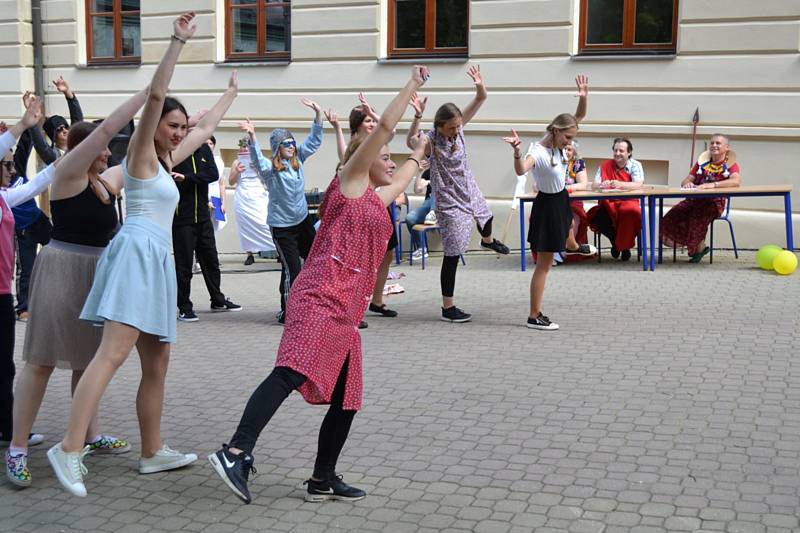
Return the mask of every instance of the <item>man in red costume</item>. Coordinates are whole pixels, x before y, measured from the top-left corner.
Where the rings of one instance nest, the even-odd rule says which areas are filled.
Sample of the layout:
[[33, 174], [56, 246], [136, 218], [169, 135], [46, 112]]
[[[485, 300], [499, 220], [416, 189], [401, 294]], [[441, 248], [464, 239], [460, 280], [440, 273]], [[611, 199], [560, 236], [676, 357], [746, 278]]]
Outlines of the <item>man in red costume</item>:
[[[593, 230], [606, 236], [612, 243], [611, 254], [615, 259], [620, 257], [624, 261], [628, 261], [631, 256], [630, 250], [635, 244], [635, 240], [641, 229], [641, 211], [639, 199], [603, 199], [587, 213], [589, 225]], [[644, 172], [641, 163], [631, 157], [633, 149], [631, 141], [626, 138], [616, 138], [612, 144], [613, 158], [602, 163], [595, 176], [595, 183], [603, 190], [631, 190], [640, 188], [644, 180]]]

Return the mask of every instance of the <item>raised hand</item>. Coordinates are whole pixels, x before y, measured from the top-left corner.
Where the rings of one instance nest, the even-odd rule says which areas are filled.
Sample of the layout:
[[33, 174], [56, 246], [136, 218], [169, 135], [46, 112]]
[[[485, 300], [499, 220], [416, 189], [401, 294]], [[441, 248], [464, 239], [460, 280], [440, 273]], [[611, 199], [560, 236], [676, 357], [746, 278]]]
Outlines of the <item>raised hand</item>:
[[238, 122], [238, 126], [241, 130], [245, 132], [251, 136], [255, 136], [255, 128], [249, 118], [244, 121]]
[[588, 96], [589, 88], [589, 81], [588, 76], [583, 74], [579, 74], [575, 79], [576, 85], [578, 90], [576, 96], [580, 98]]
[[421, 98], [419, 94], [415, 92], [412, 96], [410, 101], [410, 105], [414, 108], [415, 114], [420, 116], [423, 115], [426, 105], [428, 101], [428, 97]]
[[416, 135], [412, 136], [408, 141], [408, 145], [412, 150], [414, 154], [424, 155], [428, 141], [428, 137], [423, 131], [419, 131]]
[[365, 96], [363, 92], [358, 92], [358, 98], [361, 104], [361, 109], [363, 113], [374, 118], [376, 121], [379, 118], [377, 114], [367, 101]]
[[228, 90], [229, 91], [233, 92], [234, 95], [238, 95], [238, 70], [233, 70], [229, 79]]
[[467, 72], [468, 75], [476, 85], [483, 85], [483, 81], [479, 65], [474, 65], [469, 68]]
[[427, 67], [419, 65], [415, 65], [412, 69], [412, 74], [411, 78], [420, 86], [424, 85], [430, 75], [430, 71]]
[[173, 22], [174, 34], [175, 36], [184, 41], [189, 40], [194, 34], [197, 28], [197, 21], [195, 11], [189, 11], [181, 15]]
[[36, 96], [30, 96], [29, 104], [21, 120], [22, 123], [25, 129], [29, 128], [37, 124], [42, 117], [42, 99]]
[[25, 91], [25, 92], [22, 97], [23, 104], [25, 109], [28, 109], [30, 105], [31, 101], [31, 99], [35, 96], [29, 91]]
[[70, 95], [71, 93], [70, 87], [68, 82], [62, 77], [64, 76], [60, 76], [52, 82], [56, 89], [61, 93], [66, 95]]
[[316, 112], [318, 114], [321, 110], [319, 104], [314, 101], [307, 98], [301, 98], [300, 101], [303, 105], [310, 108]]
[[425, 172], [424, 171], [429, 169], [430, 165], [428, 158], [424, 158], [420, 160], [420, 163], [419, 168], [421, 172]]
[[512, 135], [503, 137], [502, 138], [503, 141], [511, 145], [515, 152], [517, 152], [521, 145], [521, 141], [516, 131], [513, 128], [511, 131]]
[[327, 110], [329, 111], [324, 111], [324, 115], [326, 120], [335, 128], [339, 127], [339, 120], [338, 113], [332, 109]]

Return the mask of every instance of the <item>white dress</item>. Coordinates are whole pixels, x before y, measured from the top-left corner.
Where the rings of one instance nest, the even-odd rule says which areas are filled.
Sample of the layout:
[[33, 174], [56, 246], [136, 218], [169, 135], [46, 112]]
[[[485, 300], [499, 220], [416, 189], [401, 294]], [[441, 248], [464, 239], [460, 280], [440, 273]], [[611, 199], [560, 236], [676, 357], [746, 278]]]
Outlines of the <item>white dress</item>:
[[[209, 202], [213, 202], [212, 198], [220, 198], [220, 180], [224, 180], [224, 162], [220, 156], [215, 155], [214, 160], [218, 170], [219, 178], [218, 180], [209, 184], [208, 188]], [[227, 215], [224, 220], [218, 220], [212, 210], [211, 217], [212, 223], [215, 233], [223, 229], [227, 222]]]
[[245, 167], [245, 171], [240, 175], [235, 191], [235, 208], [241, 251], [248, 252], [274, 251], [275, 248], [270, 230], [267, 224], [269, 197], [268, 193], [251, 163], [249, 153], [239, 153], [239, 160]]

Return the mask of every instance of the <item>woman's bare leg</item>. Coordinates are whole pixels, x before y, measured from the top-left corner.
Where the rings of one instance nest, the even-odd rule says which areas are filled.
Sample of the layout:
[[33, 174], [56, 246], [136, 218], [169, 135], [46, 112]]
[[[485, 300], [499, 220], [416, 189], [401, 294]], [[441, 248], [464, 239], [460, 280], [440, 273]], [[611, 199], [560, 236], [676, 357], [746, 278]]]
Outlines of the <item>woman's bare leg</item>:
[[19, 377], [15, 391], [15, 399], [13, 409], [13, 437], [10, 445], [19, 448], [27, 448], [29, 436], [43, 399], [49, 379], [55, 367], [37, 365], [26, 363]]
[[384, 305], [383, 296], [383, 292], [387, 279], [392, 261], [394, 257], [394, 250], [388, 250], [385, 255], [378, 269], [376, 280], [373, 291], [371, 303], [376, 306], [381, 307]]
[[575, 230], [576, 224], [574, 220], [573, 220], [568, 233], [566, 241], [566, 250], [577, 250], [580, 246], [575, 237]]
[[140, 356], [142, 376], [137, 396], [136, 404], [142, 442], [141, 449], [141, 456], [145, 458], [151, 458], [162, 446], [160, 428], [163, 407], [165, 380], [168, 367], [170, 351], [170, 344], [161, 342], [156, 336], [142, 333], [136, 345]]
[[536, 318], [542, 311], [542, 303], [547, 275], [551, 268], [553, 260], [553, 252], [537, 252], [537, 261], [535, 269], [531, 279], [530, 290], [530, 318]]
[[69, 453], [80, 452], [84, 445], [84, 440], [92, 419], [95, 415], [98, 405], [109, 383], [117, 370], [125, 361], [140, 335], [138, 329], [116, 322], [106, 320], [100, 346], [94, 357], [85, 371], [74, 392], [68, 428], [62, 443], [62, 451]]
[[[97, 413], [98, 409], [96, 406], [95, 411], [89, 424], [84, 441], [87, 442], [92, 442], [99, 434]], [[71, 390], [73, 397], [78, 384], [85, 370], [73, 370], [71, 378]]]

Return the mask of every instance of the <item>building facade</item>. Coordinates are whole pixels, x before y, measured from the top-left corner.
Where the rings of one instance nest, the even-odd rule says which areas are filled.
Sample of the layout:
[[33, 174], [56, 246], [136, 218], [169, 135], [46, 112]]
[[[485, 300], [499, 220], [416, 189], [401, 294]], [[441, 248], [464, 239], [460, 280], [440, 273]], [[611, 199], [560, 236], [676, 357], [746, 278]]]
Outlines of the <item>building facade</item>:
[[[173, 18], [189, 5], [198, 12], [199, 29], [182, 54], [170, 88], [190, 111], [209, 107], [224, 89], [233, 68], [239, 71], [240, 94], [220, 127], [217, 138], [229, 164], [241, 135], [235, 122], [249, 117], [263, 140], [275, 126], [290, 127], [299, 138], [309, 126], [312, 114], [298, 100], [305, 95], [346, 117], [362, 90], [378, 111], [407, 80], [412, 62], [429, 64], [433, 75], [424, 89], [430, 99], [424, 121], [429, 128], [437, 106], [448, 101], [464, 106], [472, 97], [472, 84], [465, 71], [470, 63], [480, 64], [490, 97], [466, 131], [467, 147], [474, 172], [499, 221], [507, 218], [516, 181], [510, 149], [499, 138], [515, 128], [526, 145], [539, 137], [553, 116], [576, 109], [574, 77], [581, 72], [590, 78], [589, 110], [579, 135], [579, 150], [593, 172], [600, 160], [611, 156], [611, 139], [623, 135], [633, 140], [635, 157], [644, 163], [648, 183], [677, 186], [690, 167], [692, 116], [699, 107], [698, 154], [713, 131], [729, 134], [747, 184], [791, 183], [800, 189], [800, 175], [795, 171], [800, 135], [800, 0], [313, 0], [282, 2], [214, 0], [40, 0], [0, 0], [0, 120], [14, 120], [22, 114], [20, 92], [33, 89], [38, 75], [46, 82], [64, 75], [80, 98], [88, 119], [101, 117], [149, 80], [169, 38]], [[756, 247], [767, 242], [782, 242], [781, 205], [774, 199], [736, 199], [734, 221], [740, 246]], [[309, 187], [325, 188], [333, 173], [337, 157], [331, 128], [326, 124], [324, 147], [305, 167]], [[41, 71], [34, 68], [33, 12], [41, 5]], [[409, 110], [390, 148], [401, 159], [407, 153], [404, 135], [413, 111]], [[66, 113], [64, 101], [49, 83], [46, 102], [48, 113]], [[515, 223], [507, 241], [517, 243]], [[717, 242], [726, 247], [727, 235]]]

